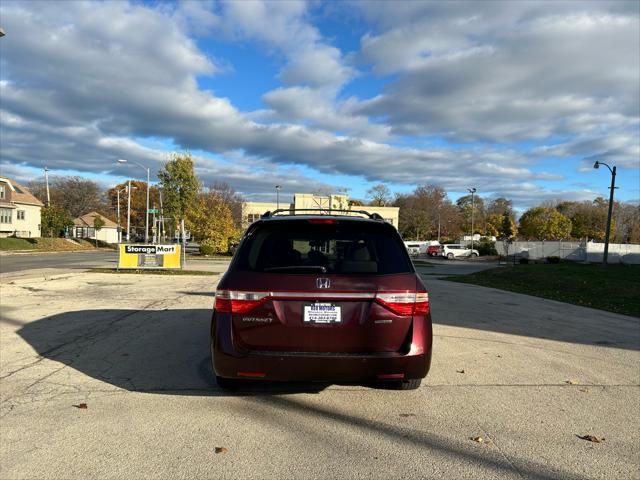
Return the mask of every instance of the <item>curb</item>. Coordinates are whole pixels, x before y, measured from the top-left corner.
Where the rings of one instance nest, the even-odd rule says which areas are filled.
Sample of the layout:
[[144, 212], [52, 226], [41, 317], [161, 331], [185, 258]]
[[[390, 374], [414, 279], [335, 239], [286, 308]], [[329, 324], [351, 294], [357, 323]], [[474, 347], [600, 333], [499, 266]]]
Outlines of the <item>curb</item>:
[[39, 282], [46, 281], [57, 280], [79, 276], [86, 272], [81, 272], [74, 273], [52, 274], [48, 275], [46, 274], [37, 274], [33, 276], [12, 277], [4, 278], [0, 278], [0, 284], [21, 285], [21, 284]]

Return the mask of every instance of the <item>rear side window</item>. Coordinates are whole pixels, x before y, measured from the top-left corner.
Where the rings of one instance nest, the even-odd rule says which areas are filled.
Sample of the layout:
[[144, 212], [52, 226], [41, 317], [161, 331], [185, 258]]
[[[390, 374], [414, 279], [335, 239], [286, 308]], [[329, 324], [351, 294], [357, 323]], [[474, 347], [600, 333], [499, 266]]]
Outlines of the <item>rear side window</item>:
[[335, 224], [312, 224], [305, 220], [287, 220], [280, 222], [266, 222], [251, 231], [241, 247], [233, 266], [235, 270], [259, 272], [284, 273], [384, 274], [392, 274], [413, 272], [412, 266], [400, 237], [391, 225], [338, 220]]

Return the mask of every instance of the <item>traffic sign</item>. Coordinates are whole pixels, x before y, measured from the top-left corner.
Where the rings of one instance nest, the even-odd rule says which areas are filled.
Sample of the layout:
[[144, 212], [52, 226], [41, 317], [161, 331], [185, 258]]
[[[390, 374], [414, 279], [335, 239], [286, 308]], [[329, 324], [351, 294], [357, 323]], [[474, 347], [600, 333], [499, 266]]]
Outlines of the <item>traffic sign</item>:
[[149, 210], [148, 208], [148, 213], [150, 214], [154, 213], [158, 213], [158, 209], [154, 208], [150, 208]]

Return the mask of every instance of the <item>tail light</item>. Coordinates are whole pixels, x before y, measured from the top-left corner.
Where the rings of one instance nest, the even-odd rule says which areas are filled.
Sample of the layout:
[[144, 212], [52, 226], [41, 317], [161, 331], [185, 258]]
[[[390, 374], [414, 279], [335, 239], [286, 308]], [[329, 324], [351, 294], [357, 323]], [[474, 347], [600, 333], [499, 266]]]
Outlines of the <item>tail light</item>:
[[389, 310], [401, 316], [422, 315], [427, 315], [429, 312], [429, 301], [427, 292], [408, 292], [406, 293], [378, 293], [376, 296], [376, 301]]
[[218, 290], [216, 293], [214, 306], [217, 311], [227, 313], [247, 313], [265, 302], [269, 294], [266, 292], [248, 292], [224, 290]]

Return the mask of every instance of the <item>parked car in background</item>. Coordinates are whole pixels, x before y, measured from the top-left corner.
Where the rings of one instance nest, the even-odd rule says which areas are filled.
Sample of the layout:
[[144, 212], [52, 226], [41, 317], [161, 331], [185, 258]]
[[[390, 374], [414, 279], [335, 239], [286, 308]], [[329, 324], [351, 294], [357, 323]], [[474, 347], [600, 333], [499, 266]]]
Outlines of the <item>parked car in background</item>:
[[460, 257], [479, 257], [479, 252], [464, 245], [460, 244], [446, 244], [442, 246], [442, 251], [441, 255], [450, 260]]
[[218, 385], [223, 388], [235, 388], [242, 380], [321, 381], [358, 382], [381, 381], [392, 383], [402, 390], [417, 388], [429, 370], [431, 359], [432, 329], [428, 294], [420, 277], [416, 272], [396, 229], [377, 214], [367, 214], [369, 218], [334, 215], [266, 215], [249, 226], [228, 269], [217, 287], [211, 330], [211, 358]]
[[443, 249], [442, 245], [430, 245], [427, 249], [426, 253], [430, 256], [432, 257], [442, 255]]
[[409, 242], [405, 241], [404, 243], [410, 255], [418, 255], [427, 253], [427, 249], [430, 242], [424, 241], [417, 241]]

